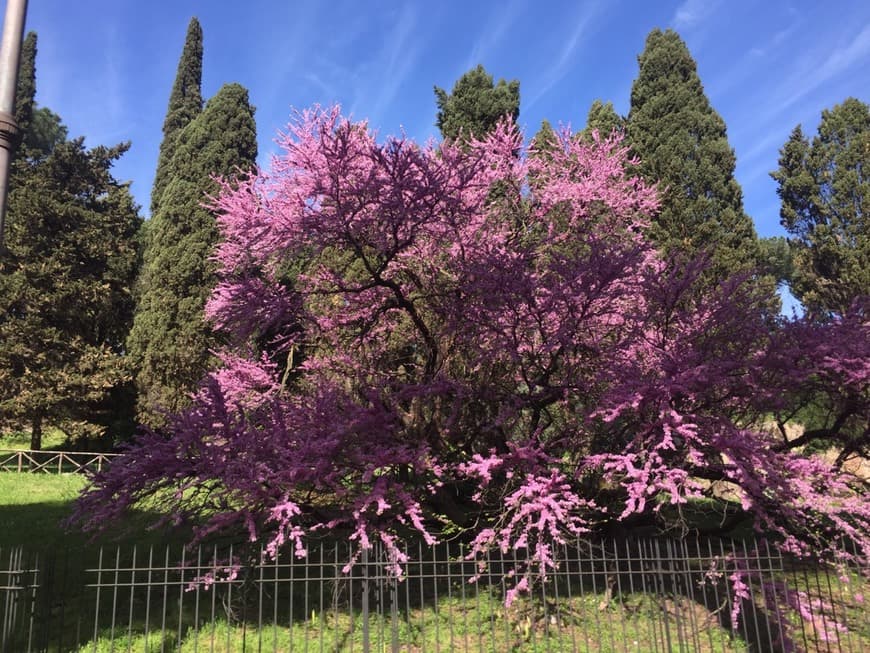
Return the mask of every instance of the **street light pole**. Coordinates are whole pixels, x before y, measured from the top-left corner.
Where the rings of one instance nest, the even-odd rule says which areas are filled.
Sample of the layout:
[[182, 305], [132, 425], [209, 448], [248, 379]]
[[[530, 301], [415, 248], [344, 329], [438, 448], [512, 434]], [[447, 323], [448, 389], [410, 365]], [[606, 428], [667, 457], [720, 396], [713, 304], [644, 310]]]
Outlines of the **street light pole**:
[[0, 51], [0, 252], [4, 246], [5, 217], [10, 163], [17, 140], [18, 128], [14, 116], [18, 71], [27, 5], [27, 0], [7, 0]]

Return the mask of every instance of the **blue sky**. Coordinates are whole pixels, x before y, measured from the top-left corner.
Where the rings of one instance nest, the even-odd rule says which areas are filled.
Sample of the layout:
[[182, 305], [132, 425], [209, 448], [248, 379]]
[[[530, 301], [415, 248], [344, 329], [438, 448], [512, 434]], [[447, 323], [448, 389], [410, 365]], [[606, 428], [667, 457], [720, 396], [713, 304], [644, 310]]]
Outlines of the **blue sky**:
[[463, 72], [481, 62], [494, 77], [521, 80], [521, 123], [530, 137], [544, 119], [582, 129], [589, 106], [595, 98], [612, 101], [620, 114], [628, 111], [630, 89], [647, 33], [655, 27], [676, 29], [688, 44], [711, 102], [726, 121], [748, 210], [761, 236], [780, 235], [778, 197], [767, 173], [776, 167], [777, 152], [796, 123], [814, 133], [822, 110], [852, 96], [870, 102], [870, 1], [664, 1], [432, 0], [393, 2], [386, 0], [249, 0], [245, 2], [176, 0], [30, 0], [27, 27], [40, 35], [37, 68], [38, 101], [61, 115], [73, 135], [84, 135], [91, 146], [132, 140], [132, 148], [116, 167], [117, 178], [133, 181], [133, 192], [146, 214], [167, 101], [189, 18], [196, 14], [204, 30], [203, 94], [209, 98], [225, 82], [239, 82], [248, 88], [257, 113], [261, 163], [267, 163], [276, 131], [287, 123], [292, 108], [337, 102], [356, 118], [365, 118], [384, 135], [404, 132], [420, 140], [436, 135], [433, 84], [449, 89]]

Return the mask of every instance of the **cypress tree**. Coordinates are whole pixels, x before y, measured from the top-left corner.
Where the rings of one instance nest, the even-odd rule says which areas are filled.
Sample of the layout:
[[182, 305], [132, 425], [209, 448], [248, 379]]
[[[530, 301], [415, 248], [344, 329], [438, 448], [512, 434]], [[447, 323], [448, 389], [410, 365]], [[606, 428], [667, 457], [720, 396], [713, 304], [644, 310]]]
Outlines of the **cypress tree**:
[[508, 82], [502, 79], [496, 85], [492, 76], [488, 74], [481, 64], [460, 77], [450, 94], [438, 87], [434, 88], [438, 109], [436, 124], [445, 139], [461, 138], [466, 140], [472, 136], [480, 138], [484, 136], [495, 127], [499, 120], [505, 116], [511, 116], [514, 120], [518, 119], [520, 106], [519, 81], [515, 80]]
[[184, 47], [179, 61], [175, 79], [170, 96], [169, 103], [163, 126], [163, 139], [161, 143], [151, 198], [151, 215], [157, 214], [161, 196], [168, 182], [168, 169], [176, 147], [175, 141], [179, 132], [201, 113], [203, 102], [201, 91], [203, 45], [203, 35], [199, 21], [194, 17], [189, 21]]
[[593, 102], [588, 113], [586, 127], [581, 133], [582, 137], [590, 140], [593, 130], [598, 130], [600, 137], [605, 138], [609, 137], [613, 131], [623, 132], [625, 127], [625, 119], [616, 112], [611, 101], [606, 102], [596, 99]]
[[137, 370], [138, 410], [141, 421], [159, 427], [165, 411], [175, 412], [187, 404], [188, 394], [196, 388], [209, 366], [211, 349], [218, 343], [204, 319], [203, 309], [215, 281], [210, 257], [218, 236], [215, 218], [201, 203], [218, 189], [212, 175], [230, 177], [252, 169], [257, 155], [256, 128], [246, 89], [236, 83], [224, 86], [206, 105], [205, 110], [178, 134], [173, 158], [166, 170], [169, 181], [163, 193], [158, 211], [151, 219], [149, 247], [145, 250], [139, 290], [139, 303], [127, 346]]
[[757, 263], [759, 254], [756, 234], [751, 220], [744, 211], [740, 186], [734, 176], [735, 156], [727, 140], [725, 123], [709, 102], [697, 73], [696, 65], [686, 45], [675, 31], [654, 29], [647, 38], [645, 48], [639, 59], [639, 74], [632, 87], [627, 129], [629, 143], [641, 161], [639, 171], [646, 179], [660, 183], [662, 207], [652, 226], [651, 235], [666, 254], [680, 254], [693, 257], [704, 251], [711, 257], [711, 274], [715, 282], [736, 271], [753, 268]]
[[29, 131], [35, 107], [36, 83], [35, 74], [36, 70], [35, 65], [37, 50], [37, 36], [35, 32], [29, 31], [22, 42], [15, 102], [15, 117], [19, 130], [19, 143], [24, 139], [24, 135]]
[[[26, 36], [22, 44], [15, 104], [15, 117], [19, 129], [16, 156], [22, 158], [44, 156], [50, 154], [56, 146], [67, 141], [68, 135], [67, 129], [58, 115], [46, 107], [39, 107], [35, 101], [36, 91], [36, 81], [37, 33], [30, 31]], [[15, 183], [17, 179], [11, 178], [11, 183]]]
[[811, 142], [804, 136], [800, 126], [796, 127], [780, 152], [779, 169], [771, 174], [778, 184], [778, 193], [781, 200], [781, 222], [791, 236], [789, 243], [793, 253], [793, 274], [790, 285], [793, 293], [812, 311], [844, 314], [858, 296], [870, 294], [870, 182], [866, 173], [870, 166], [870, 107], [858, 99], [848, 98], [843, 103], [823, 112], [817, 134]]

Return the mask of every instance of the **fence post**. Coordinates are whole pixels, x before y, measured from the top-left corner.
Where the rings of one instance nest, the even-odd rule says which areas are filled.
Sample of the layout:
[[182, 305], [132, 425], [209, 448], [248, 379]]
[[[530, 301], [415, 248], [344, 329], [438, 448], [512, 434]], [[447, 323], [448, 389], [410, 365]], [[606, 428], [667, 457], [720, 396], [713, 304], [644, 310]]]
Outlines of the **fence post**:
[[362, 554], [363, 573], [362, 586], [362, 628], [363, 640], [362, 645], [363, 653], [370, 653], [369, 618], [369, 602], [368, 557], [368, 549], [364, 548]]
[[391, 573], [392, 578], [389, 579], [390, 585], [390, 598], [391, 620], [391, 649], [392, 653], [399, 653], [398, 628], [398, 579], [394, 573]]

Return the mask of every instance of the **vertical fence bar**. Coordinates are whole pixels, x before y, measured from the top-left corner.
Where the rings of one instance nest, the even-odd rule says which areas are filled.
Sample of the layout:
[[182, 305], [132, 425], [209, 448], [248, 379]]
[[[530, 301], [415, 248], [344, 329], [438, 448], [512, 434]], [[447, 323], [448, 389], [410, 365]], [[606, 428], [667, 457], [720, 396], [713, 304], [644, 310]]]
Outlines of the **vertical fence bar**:
[[497, 639], [496, 632], [496, 625], [495, 621], [496, 615], [495, 607], [493, 604], [494, 598], [492, 588], [492, 576], [493, 570], [490, 550], [488, 547], [485, 554], [485, 562], [487, 569], [487, 598], [489, 605], [488, 610], [489, 614], [490, 630], [491, 644], [494, 648]]
[[186, 547], [182, 547], [182, 553], [179, 571], [179, 581], [178, 618], [178, 625], [176, 646], [180, 647], [183, 640], [183, 624], [184, 620], [183, 611], [183, 605], [185, 589], [184, 584], [186, 573]]
[[319, 621], [320, 625], [319, 632], [319, 647], [320, 653], [324, 653], [324, 595], [323, 591], [324, 587], [324, 559], [323, 555], [325, 546], [321, 545], [319, 553], [319, 564], [317, 580], [319, 595]]
[[153, 545], [150, 545], [149, 548], [146, 587], [145, 613], [144, 636], [145, 643], [144, 645], [146, 653], [150, 650], [149, 642], [150, 618], [152, 582], [153, 564]]
[[170, 547], [168, 544], [164, 550], [163, 585], [163, 589], [161, 615], [161, 632], [160, 636], [161, 642], [161, 653], [165, 653], [166, 639], [166, 625], [168, 601], [168, 593], [169, 585], [168, 580]]
[[[290, 652], [292, 653], [294, 642], [293, 634], [295, 625], [294, 620], [295, 617], [293, 608], [294, 604], [295, 584], [294, 585], [295, 575], [295, 559], [291, 554], [289, 562], [289, 571], [288, 575], [289, 591], [289, 626], [288, 624], [290, 647]], [[308, 550], [306, 550], [306, 555], [308, 555]]]
[[363, 570], [361, 606], [362, 614], [362, 647], [363, 653], [370, 653], [369, 614], [369, 572], [368, 549], [363, 547], [362, 556]]
[[93, 651], [96, 653], [98, 641], [99, 611], [100, 611], [100, 599], [102, 580], [103, 547], [101, 546], [99, 550], [97, 573], [95, 605], [94, 630], [93, 633]]
[[[780, 608], [777, 592], [777, 580], [775, 574], [774, 560], [769, 547], [769, 540], [763, 540], [765, 549], [763, 560], [757, 542], [755, 548], [756, 558], [762, 582], [765, 583], [765, 571], [769, 580], [770, 592], [765, 592], [762, 585], [766, 613], [770, 612], [772, 606], [776, 621], [775, 626], [777, 632], [771, 633], [772, 645], [784, 646], [786, 634], [786, 626]], [[781, 563], [778, 570], [782, 570]]]
[[685, 600], [689, 602], [689, 622], [691, 641], [694, 650], [701, 650], [702, 626], [696, 618], [695, 607], [697, 603], [695, 596], [692, 574], [692, 553], [697, 552], [697, 538], [695, 541], [695, 548], [690, 551], [687, 538], [684, 538], [674, 545], [676, 550], [674, 556], [679, 558], [682, 562], [682, 578], [685, 588], [684, 594]]
[[201, 578], [203, 574], [202, 567], [202, 544], [197, 546], [196, 572], [192, 581], [194, 584], [194, 614], [193, 619], [194, 653], [198, 653], [200, 616], [199, 614], [200, 600]]
[[133, 620], [134, 600], [136, 569], [137, 549], [134, 544], [132, 551], [132, 559], [130, 577], [130, 603], [128, 611], [128, 627], [127, 636], [128, 642], [127, 651], [130, 652], [132, 648], [132, 628]]
[[590, 651], [589, 628], [586, 623], [586, 594], [585, 581], [583, 569], [583, 556], [581, 550], [582, 542], [578, 539], [576, 543], [576, 559], [578, 571], [580, 595], [580, 608], [582, 611], [583, 618], [581, 625], [585, 641], [587, 653]]
[[[830, 604], [832, 611], [830, 617], [826, 614], [825, 603], [825, 598], [820, 579], [820, 573], [826, 573], [826, 571], [822, 566], [822, 562], [817, 562], [813, 567], [813, 573], [818, 599], [816, 603], [818, 607], [818, 612], [821, 617], [821, 639], [825, 644], [826, 650], [830, 653], [831, 639], [829, 635], [832, 631], [836, 634], [836, 620], [833, 611], [833, 599]], [[829, 626], [828, 622], [831, 617], [835, 622], [833, 626]]]
[[[27, 653], [33, 650], [33, 637], [36, 626], [36, 613], [38, 609], [39, 591], [47, 595], [45, 604], [52, 594], [49, 581], [54, 578], [56, 571], [57, 554], [53, 552], [47, 553], [42, 557], [38, 553], [34, 554], [31, 566], [30, 596], [29, 608], [30, 617], [27, 624]], [[45, 625], [46, 639], [45, 643], [47, 649], [49, 639], [48, 635], [51, 631], [51, 609], [45, 611]], [[63, 632], [63, 623], [57, 632]], [[63, 608], [61, 608], [61, 617], [63, 614]]]
[[[412, 629], [410, 590], [411, 579], [410, 574], [411, 566], [407, 543], [403, 543], [406, 571], [406, 576], [404, 584], [405, 588], [405, 607], [404, 620], [407, 625], [408, 637], [409, 638], [407, 643], [409, 647], [413, 644], [414, 639]], [[422, 604], [421, 611], [422, 613]]]
[[[626, 538], [625, 542], [626, 552], [626, 558], [628, 562], [628, 572], [629, 594], [634, 597], [636, 590], [634, 584], [634, 563], [638, 562], [639, 574], [642, 578], [644, 572], [640, 557], [639, 546], [635, 547], [638, 551], [637, 556], [633, 555], [632, 540]], [[640, 642], [640, 636], [636, 633], [634, 643], [636, 648], [639, 650]]]
[[[638, 542], [641, 552], [642, 571], [641, 576], [645, 601], [650, 601], [653, 606], [651, 621], [651, 630], [654, 649], [657, 653], [659, 649], [659, 634], [664, 645], [665, 639], [658, 601], [659, 592], [656, 581], [656, 564], [650, 539], [643, 539]], [[649, 579], [649, 588], [646, 586]]]
[[626, 617], [624, 608], [622, 592], [620, 556], [618, 542], [613, 537], [610, 541], [613, 551], [613, 573], [616, 579], [608, 582], [608, 587], [612, 589], [615, 583], [616, 591], [615, 596], [611, 595], [611, 600], [615, 601], [619, 611], [622, 636], [622, 647], [623, 651], [627, 651], [628, 636], [626, 628]]
[[[354, 597], [354, 586], [353, 579], [355, 571], [355, 567], [351, 567], [348, 573], [348, 610], [350, 622], [349, 629], [350, 653], [354, 652], [355, 622]], [[346, 559], [349, 563], [352, 559], [351, 545], [348, 543], [343, 559]], [[338, 574], [338, 569], [335, 573]]]
[[433, 611], [435, 623], [435, 645], [436, 653], [440, 653], [440, 607], [438, 599], [438, 571], [437, 562], [438, 558], [437, 547], [433, 547], [432, 558], [430, 565], [431, 571], [431, 576], [433, 579]]
[[[806, 589], [806, 599], [809, 603], [810, 612], [812, 612], [812, 596], [810, 592], [810, 578], [807, 569], [806, 563], [802, 562], [800, 565], [800, 572], [804, 580], [804, 586]], [[809, 626], [810, 635], [813, 639], [813, 644], [818, 651], [819, 647], [819, 631], [815, 623], [810, 623]], [[797, 596], [798, 604], [801, 601], [800, 594], [799, 592]], [[802, 630], [804, 626], [804, 619], [800, 619]]]
[[262, 652], [263, 613], [264, 570], [264, 550], [261, 544], [259, 547], [258, 560], [259, 575], [257, 580], [258, 586], [258, 609], [257, 646], [258, 653]]
[[[681, 612], [681, 606], [679, 586], [679, 576], [678, 563], [675, 557], [672, 547], [672, 540], [669, 539], [664, 541], [665, 555], [663, 560], [668, 562], [668, 575], [669, 579], [666, 586], [672, 588], [671, 593], [672, 601], [674, 608], [674, 619], [678, 650], [682, 653], [684, 649], [684, 642], [686, 638], [686, 632], [685, 619]], [[665, 606], [667, 609], [667, 600], [665, 597]]]
[[418, 550], [417, 557], [420, 580], [419, 585], [419, 602], [421, 642], [421, 653], [426, 653], [426, 636], [427, 632], [426, 625], [426, 616], [424, 594], [424, 586], [426, 583], [426, 576], [422, 550], [422, 543], [418, 539]]
[[[212, 548], [212, 552], [210, 568], [210, 573], [214, 575], [213, 581], [210, 587], [210, 619], [211, 623], [209, 648], [210, 653], [214, 653], [215, 647], [215, 640], [217, 623], [216, 604], [217, 596], [219, 585], [219, 581], [217, 545], [215, 543]], [[227, 623], [227, 629], [229, 629], [229, 623]]]
[[452, 590], [451, 565], [451, 561], [449, 541], [446, 544], [446, 572], [448, 603], [448, 621], [450, 636], [450, 650], [455, 651], [454, 636], [454, 624], [453, 613]]
[[[398, 630], [399, 626], [398, 619], [398, 579], [395, 570], [389, 572], [387, 579], [389, 590], [391, 625], [391, 649], [392, 653], [398, 653], [399, 649], [399, 635]], [[398, 560], [391, 560], [391, 565], [398, 564]], [[393, 556], [394, 554], [388, 554]]]
[[[844, 586], [850, 580], [848, 576], [849, 571], [846, 561], [841, 564], [843, 568], [842, 577], [837, 584], [839, 590], [838, 592], [841, 604], [842, 604], [844, 613], [843, 618], [843, 625], [847, 628], [846, 637], [847, 646], [849, 653], [853, 653], [852, 642], [852, 632], [849, 628], [849, 623], [848, 602]], [[841, 539], [840, 544], [841, 553], [846, 554], [846, 549], [845, 544]]]

